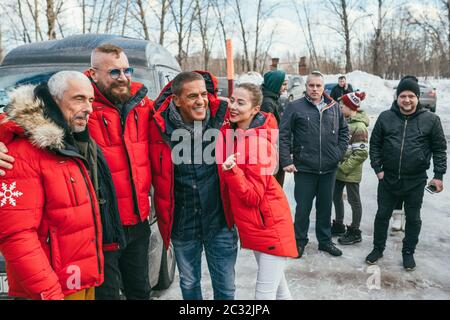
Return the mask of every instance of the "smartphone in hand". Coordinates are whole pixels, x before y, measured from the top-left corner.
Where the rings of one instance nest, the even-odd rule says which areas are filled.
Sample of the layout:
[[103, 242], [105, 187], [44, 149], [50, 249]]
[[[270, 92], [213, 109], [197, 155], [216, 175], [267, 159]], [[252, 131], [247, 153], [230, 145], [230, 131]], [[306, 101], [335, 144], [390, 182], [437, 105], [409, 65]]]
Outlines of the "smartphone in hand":
[[425, 190], [431, 194], [437, 193], [436, 192], [437, 189], [435, 185], [427, 185], [425, 188]]

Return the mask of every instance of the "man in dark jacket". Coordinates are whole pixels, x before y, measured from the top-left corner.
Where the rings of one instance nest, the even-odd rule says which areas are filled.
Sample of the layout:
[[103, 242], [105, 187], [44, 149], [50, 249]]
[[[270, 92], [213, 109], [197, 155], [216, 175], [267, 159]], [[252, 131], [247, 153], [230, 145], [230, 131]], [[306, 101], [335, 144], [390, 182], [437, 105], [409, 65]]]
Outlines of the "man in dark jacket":
[[333, 190], [338, 164], [347, 149], [349, 139], [347, 123], [337, 103], [324, 93], [324, 82], [323, 75], [318, 72], [314, 72], [308, 76], [306, 84], [306, 96], [287, 105], [281, 121], [280, 130], [280, 164], [284, 171], [295, 173], [295, 197], [297, 204], [295, 222], [295, 230], [299, 256], [301, 258], [308, 240], [309, 218], [314, 198], [316, 198], [316, 234], [319, 244], [319, 250], [327, 252], [335, 256], [339, 256], [343, 253], [334, 246], [331, 240], [331, 215]]
[[389, 221], [396, 204], [401, 198], [404, 202], [406, 221], [405, 235], [402, 252], [404, 268], [409, 271], [414, 270], [416, 266], [413, 255], [417, 244], [422, 222], [420, 217], [420, 213], [427, 177], [426, 171], [429, 170], [431, 157], [433, 157], [434, 169], [434, 177], [429, 184], [437, 193], [443, 190], [443, 176], [446, 172], [446, 154], [447, 144], [440, 120], [438, 116], [419, 105], [420, 87], [415, 79], [405, 78], [399, 84], [397, 90], [397, 99], [390, 109], [381, 113], [376, 123], [370, 139], [370, 153], [371, 165], [379, 179], [378, 192], [378, 208], [374, 225], [374, 249], [366, 258], [366, 263], [375, 264], [378, 259], [382, 257], [385, 246]]
[[[277, 121], [278, 126], [280, 122], [280, 95], [287, 90], [288, 80], [286, 79], [286, 75], [284, 71], [278, 70], [268, 71], [264, 76], [264, 82], [262, 86], [263, 97], [263, 101], [261, 107], [261, 111], [273, 113]], [[285, 173], [280, 166], [278, 172], [274, 175], [280, 185], [283, 186], [284, 182]]]
[[332, 100], [338, 101], [339, 98], [346, 94], [350, 93], [354, 91], [351, 85], [352, 84], [348, 84], [345, 76], [340, 76], [338, 79], [338, 83], [332, 90], [330, 94], [330, 96], [334, 99]]

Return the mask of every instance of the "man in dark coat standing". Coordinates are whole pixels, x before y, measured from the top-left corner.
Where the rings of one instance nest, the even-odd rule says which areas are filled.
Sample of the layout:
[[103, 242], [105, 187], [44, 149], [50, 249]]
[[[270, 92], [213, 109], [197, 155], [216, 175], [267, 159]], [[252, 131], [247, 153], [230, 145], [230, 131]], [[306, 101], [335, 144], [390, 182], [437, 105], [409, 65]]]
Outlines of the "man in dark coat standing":
[[376, 123], [370, 139], [370, 153], [371, 165], [379, 179], [378, 192], [378, 208], [374, 225], [374, 248], [365, 260], [369, 264], [374, 264], [382, 257], [386, 242], [389, 220], [397, 202], [403, 199], [406, 218], [406, 225], [402, 251], [404, 268], [409, 271], [415, 270], [416, 264], [413, 256], [417, 244], [422, 223], [420, 214], [425, 188], [427, 184], [427, 172], [432, 156], [434, 167], [434, 177], [427, 185], [436, 193], [443, 191], [443, 176], [446, 172], [447, 163], [447, 144], [439, 117], [421, 106], [419, 102], [420, 90], [418, 83], [414, 79], [406, 78], [399, 83], [397, 90], [397, 98], [390, 109], [381, 113]]
[[340, 76], [338, 79], [338, 83], [332, 90], [330, 94], [331, 97], [336, 101], [344, 95], [345, 95], [354, 91], [351, 85], [352, 84], [348, 84], [345, 76]]
[[336, 174], [339, 162], [347, 150], [349, 140], [347, 123], [337, 103], [324, 93], [324, 78], [320, 72], [314, 72], [308, 76], [306, 83], [306, 96], [287, 105], [280, 126], [280, 164], [285, 172], [294, 173], [295, 185], [295, 198], [297, 203], [295, 219], [295, 230], [299, 256], [301, 258], [308, 240], [309, 218], [314, 198], [316, 198], [316, 234], [319, 244], [319, 250], [327, 252], [334, 256], [339, 256], [343, 254], [331, 241], [331, 221], [332, 199]]

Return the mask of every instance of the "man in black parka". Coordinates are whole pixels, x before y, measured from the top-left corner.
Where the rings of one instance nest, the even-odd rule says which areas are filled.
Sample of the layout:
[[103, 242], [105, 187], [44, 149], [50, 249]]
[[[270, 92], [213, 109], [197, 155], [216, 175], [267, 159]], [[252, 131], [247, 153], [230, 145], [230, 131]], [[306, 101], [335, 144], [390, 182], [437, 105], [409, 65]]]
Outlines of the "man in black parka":
[[447, 144], [439, 117], [421, 106], [419, 102], [420, 88], [417, 81], [407, 76], [399, 84], [397, 90], [397, 98], [390, 109], [381, 113], [373, 130], [370, 141], [370, 153], [371, 165], [379, 179], [378, 192], [378, 208], [374, 225], [374, 249], [366, 258], [366, 263], [375, 264], [378, 259], [382, 257], [386, 242], [389, 220], [398, 200], [403, 199], [406, 218], [405, 234], [402, 251], [404, 268], [409, 271], [414, 270], [416, 266], [413, 255], [417, 244], [422, 223], [420, 216], [420, 211], [424, 194], [424, 189], [427, 183], [427, 172], [432, 156], [434, 167], [434, 178], [427, 184], [434, 187], [436, 193], [443, 191], [443, 176], [446, 172], [447, 152]]

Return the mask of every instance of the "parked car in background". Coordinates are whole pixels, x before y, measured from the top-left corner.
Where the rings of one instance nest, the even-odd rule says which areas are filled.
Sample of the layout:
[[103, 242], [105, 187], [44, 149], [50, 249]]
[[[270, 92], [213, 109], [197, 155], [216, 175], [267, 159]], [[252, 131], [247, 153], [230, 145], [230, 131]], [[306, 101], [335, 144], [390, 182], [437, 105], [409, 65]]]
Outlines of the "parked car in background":
[[[421, 105], [427, 108], [432, 112], [436, 112], [437, 98], [437, 93], [436, 88], [435, 88], [429, 83], [420, 81], [419, 84], [420, 90], [420, 94], [419, 101]], [[394, 92], [394, 100], [396, 100], [397, 99], [396, 92]], [[394, 90], [398, 89], [394, 86]]]
[[[58, 40], [47, 41], [19, 46], [8, 53], [0, 66], [0, 107], [5, 106], [8, 102], [7, 92], [18, 86], [26, 84], [38, 84], [49, 79], [53, 73], [63, 70], [75, 70], [83, 72], [89, 68], [91, 51], [100, 44], [107, 43], [114, 44], [122, 47], [127, 55], [130, 64], [135, 70], [133, 80], [143, 83], [148, 89], [148, 95], [150, 99], [155, 99], [164, 86], [181, 71], [179, 64], [167, 50], [161, 46], [147, 41], [112, 35], [77, 35]], [[156, 221], [153, 204], [150, 218], [151, 232], [149, 252], [149, 276], [151, 286], [156, 289], [167, 289], [173, 281], [175, 272], [175, 263], [173, 247], [166, 251], [163, 246], [163, 242]], [[0, 256], [0, 281], [4, 280], [2, 265], [3, 258]], [[3, 285], [0, 292], [5, 290]], [[149, 201], [152, 199], [150, 194]]]
[[228, 90], [228, 81], [227, 77], [217, 77], [218, 82], [218, 86], [217, 90], [218, 92], [218, 96], [228, 98], [229, 93]]
[[299, 99], [304, 96], [305, 88], [305, 81], [304, 81], [302, 76], [298, 75], [288, 75], [288, 81], [287, 98], [289, 102]]
[[337, 83], [326, 83], [324, 87], [324, 92], [328, 95], [330, 95], [333, 88], [337, 85], [339, 84]]
[[8, 290], [8, 285], [6, 271], [5, 262], [4, 258], [0, 252], [0, 299], [4, 299], [7, 298]]

